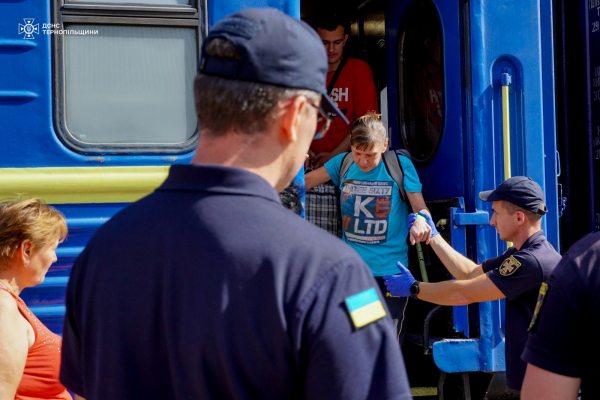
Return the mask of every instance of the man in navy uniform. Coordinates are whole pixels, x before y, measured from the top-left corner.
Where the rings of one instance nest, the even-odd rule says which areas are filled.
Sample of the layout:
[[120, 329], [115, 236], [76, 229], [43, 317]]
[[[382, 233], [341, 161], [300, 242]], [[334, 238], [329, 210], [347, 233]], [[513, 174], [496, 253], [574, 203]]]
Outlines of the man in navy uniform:
[[360, 257], [343, 242], [283, 207], [277, 193], [285, 188], [301, 168], [320, 119], [328, 119], [340, 113], [326, 95], [327, 58], [318, 35], [309, 26], [272, 8], [242, 10], [216, 23], [205, 39], [195, 87], [196, 106], [201, 133], [192, 165], [173, 165], [165, 182], [154, 193], [124, 209], [99, 229], [74, 264], [67, 291], [61, 381], [76, 394], [88, 399], [411, 399], [401, 352], [395, 338], [395, 330], [372, 274]]
[[580, 393], [582, 400], [600, 398], [600, 370], [597, 361], [600, 356], [600, 277], [600, 232], [588, 234], [571, 246], [553, 272], [548, 281], [540, 290], [535, 314], [530, 326], [529, 336], [522, 359], [528, 363], [521, 398], [527, 400], [577, 399]]
[[506, 365], [507, 387], [517, 391], [521, 389], [526, 365], [520, 358], [527, 339], [527, 329], [533, 315], [540, 286], [548, 277], [561, 258], [545, 237], [541, 228], [541, 218], [547, 211], [541, 187], [529, 177], [517, 176], [506, 180], [494, 190], [481, 192], [478, 197], [484, 201], [491, 201], [493, 213], [490, 223], [498, 232], [501, 240], [512, 242], [513, 246], [498, 257], [491, 258], [478, 265], [456, 251], [440, 236], [430, 216], [424, 213], [409, 215], [409, 229], [416, 218], [425, 218], [433, 230], [429, 243], [443, 264], [456, 279], [447, 281], [429, 283], [416, 281], [404, 266], [398, 264], [401, 274], [384, 276], [388, 290], [394, 295], [409, 296], [436, 304], [457, 306], [506, 298]]

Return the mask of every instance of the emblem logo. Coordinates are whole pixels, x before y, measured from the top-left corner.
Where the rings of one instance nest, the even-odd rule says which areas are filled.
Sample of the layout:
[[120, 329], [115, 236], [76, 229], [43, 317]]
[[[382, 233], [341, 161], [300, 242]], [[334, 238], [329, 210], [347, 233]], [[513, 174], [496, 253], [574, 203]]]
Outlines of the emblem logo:
[[503, 276], [509, 276], [513, 274], [521, 265], [522, 264], [513, 257], [514, 256], [510, 256], [509, 258], [504, 261], [499, 269], [499, 273]]
[[19, 35], [24, 34], [23, 40], [24, 39], [35, 39], [34, 34], [39, 34], [39, 23], [34, 25], [33, 22], [34, 22], [34, 18], [24, 18], [25, 25], [19, 23], [18, 26], [19, 31]]

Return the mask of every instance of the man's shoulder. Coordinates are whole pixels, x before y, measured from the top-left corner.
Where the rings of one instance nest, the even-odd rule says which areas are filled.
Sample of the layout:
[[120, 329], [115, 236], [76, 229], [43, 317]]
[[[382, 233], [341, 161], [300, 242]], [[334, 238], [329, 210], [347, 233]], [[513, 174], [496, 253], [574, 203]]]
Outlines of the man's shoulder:
[[368, 63], [361, 59], [357, 58], [349, 57], [346, 65], [351, 67], [355, 69], [369, 69], [370, 71], [370, 67]]
[[579, 273], [586, 277], [586, 280], [594, 280], [589, 277], [600, 275], [600, 268], [598, 268], [598, 257], [600, 253], [600, 231], [588, 234], [573, 244], [566, 252], [564, 258], [566, 262], [570, 262], [576, 269], [580, 271]]
[[347, 70], [349, 74], [355, 75], [364, 74], [369, 73], [367, 74], [372, 74], [372, 70], [368, 63], [360, 59], [356, 58], [348, 58], [346, 65], [343, 71]]
[[561, 256], [555, 249], [551, 243], [547, 240], [542, 231], [538, 231], [531, 236], [528, 240], [529, 244], [526, 246], [524, 246], [514, 254], [521, 255], [525, 254], [538, 259], [544, 259], [553, 260], [557, 262], [560, 260]]
[[561, 259], [561, 255], [557, 252], [552, 245], [541, 232], [538, 232], [534, 238], [530, 238], [531, 243], [527, 246], [520, 249], [511, 255], [511, 258], [516, 261], [531, 268], [540, 269], [543, 275], [543, 280], [547, 279], [552, 271], [557, 266]]
[[590, 254], [596, 254], [600, 253], [600, 232], [594, 232], [586, 235], [576, 242], [568, 249], [566, 253], [573, 259], [577, 259], [583, 256], [585, 257]]

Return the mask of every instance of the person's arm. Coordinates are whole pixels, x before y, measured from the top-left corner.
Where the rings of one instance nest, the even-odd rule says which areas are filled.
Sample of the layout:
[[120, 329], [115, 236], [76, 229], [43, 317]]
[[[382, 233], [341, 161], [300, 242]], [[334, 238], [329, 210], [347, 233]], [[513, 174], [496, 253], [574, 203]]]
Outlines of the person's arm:
[[464, 280], [451, 280], [440, 282], [431, 283], [423, 282], [419, 283], [419, 290], [418, 299], [441, 305], [448, 305], [457, 306], [470, 304], [480, 302], [496, 300], [505, 298], [505, 296], [487, 275], [484, 274], [472, 279]]
[[85, 398], [80, 396], [76, 394], [75, 395], [75, 400], [86, 400]]
[[[416, 296], [418, 299], [441, 305], [456, 306], [465, 305], [477, 302], [481, 302], [501, 299], [506, 297], [487, 275], [482, 275], [472, 279], [460, 281], [456, 280], [451, 280], [433, 283], [419, 282], [419, 292]], [[405, 266], [398, 262], [397, 265], [400, 273], [395, 275], [383, 275], [385, 285], [391, 295], [395, 296], [406, 297], [410, 296], [410, 287], [416, 281], [412, 274]]]
[[318, 154], [313, 157], [313, 161], [315, 168], [319, 168], [323, 166], [329, 160], [337, 155], [342, 153], [349, 152], [351, 148], [350, 135], [349, 132], [345, 137], [334, 149], [329, 152], [323, 152]]
[[520, 396], [521, 400], [574, 400], [578, 398], [579, 389], [581, 384], [581, 379], [557, 374], [537, 367], [528, 363]]
[[14, 400], [18, 386], [22, 378], [29, 347], [26, 329], [16, 303], [12, 297], [4, 291], [0, 291], [0, 400]]
[[[432, 229], [425, 220], [418, 218], [410, 228], [409, 232], [410, 234], [410, 241], [413, 245], [417, 242], [424, 242], [429, 245]], [[426, 206], [425, 201], [421, 192], [406, 192], [407, 197], [415, 214], [416, 213], [421, 212], [427, 213], [431, 218], [431, 214], [429, 210]]]
[[438, 234], [431, 238], [430, 245], [442, 263], [451, 274], [458, 280], [467, 280], [484, 274], [482, 266], [477, 264], [461, 254], [454, 249]]
[[305, 190], [309, 190], [314, 187], [323, 184], [331, 179], [328, 172], [324, 166], [319, 168], [310, 172], [305, 175]]

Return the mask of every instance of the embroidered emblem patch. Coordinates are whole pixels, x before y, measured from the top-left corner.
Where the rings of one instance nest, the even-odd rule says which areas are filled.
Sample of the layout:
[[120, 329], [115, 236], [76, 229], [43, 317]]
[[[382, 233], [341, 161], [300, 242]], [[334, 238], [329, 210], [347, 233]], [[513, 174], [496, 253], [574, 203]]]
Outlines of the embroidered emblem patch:
[[540, 312], [543, 305], [544, 300], [547, 294], [549, 289], [549, 285], [546, 283], [542, 283], [538, 294], [538, 298], [536, 304], [532, 319], [528, 328], [528, 331], [531, 331], [535, 326], [539, 313]]
[[514, 258], [515, 257], [511, 256], [503, 262], [499, 269], [499, 273], [504, 276], [509, 276], [513, 274], [521, 265], [521, 263]]
[[386, 316], [386, 312], [379, 298], [375, 288], [371, 288], [345, 299], [345, 302], [354, 326], [357, 329], [367, 325], [377, 320]]

